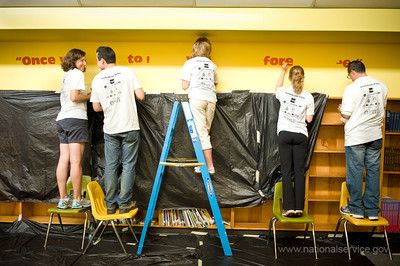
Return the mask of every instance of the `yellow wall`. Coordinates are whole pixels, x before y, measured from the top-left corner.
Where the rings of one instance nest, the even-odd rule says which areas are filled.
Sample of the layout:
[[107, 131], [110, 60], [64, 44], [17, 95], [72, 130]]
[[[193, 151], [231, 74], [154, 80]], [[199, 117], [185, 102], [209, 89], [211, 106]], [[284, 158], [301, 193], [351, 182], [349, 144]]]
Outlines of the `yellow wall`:
[[[159, 8], [115, 8], [111, 9], [95, 8], [62, 8], [16, 9], [0, 9], [0, 56], [1, 90], [59, 90], [63, 72], [60, 68], [60, 60], [70, 48], [79, 48], [87, 52], [87, 63], [86, 82], [89, 88], [92, 79], [99, 72], [95, 58], [95, 50], [100, 45], [109, 45], [117, 52], [117, 64], [132, 67], [146, 92], [181, 92], [178, 74], [191, 50], [192, 43], [198, 35], [207, 35], [213, 44], [212, 59], [217, 65], [220, 83], [216, 91], [249, 90], [273, 92], [280, 69], [280, 58], [291, 58], [293, 63], [304, 67], [306, 74], [306, 89], [312, 92], [325, 92], [334, 97], [342, 97], [343, 90], [351, 81], [347, 80], [346, 62], [360, 58], [366, 65], [368, 74], [385, 82], [389, 89], [389, 97], [400, 98], [400, 52], [400, 29], [399, 10], [309, 9], [265, 9]], [[40, 63], [34, 63], [38, 58]]]

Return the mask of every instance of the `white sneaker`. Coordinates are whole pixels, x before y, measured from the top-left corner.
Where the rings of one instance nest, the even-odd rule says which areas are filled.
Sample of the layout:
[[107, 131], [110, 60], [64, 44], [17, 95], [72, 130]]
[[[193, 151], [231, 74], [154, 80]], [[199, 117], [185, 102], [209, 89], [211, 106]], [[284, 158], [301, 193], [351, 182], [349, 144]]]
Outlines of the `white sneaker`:
[[74, 200], [72, 204], [72, 208], [75, 209], [90, 207], [91, 206], [91, 202], [85, 199], [86, 198], [81, 198], [81, 200], [79, 201]]
[[368, 216], [368, 219], [371, 221], [378, 221], [379, 219], [379, 217], [377, 216]]
[[195, 174], [196, 173], [201, 173], [200, 167], [198, 166], [194, 167]]

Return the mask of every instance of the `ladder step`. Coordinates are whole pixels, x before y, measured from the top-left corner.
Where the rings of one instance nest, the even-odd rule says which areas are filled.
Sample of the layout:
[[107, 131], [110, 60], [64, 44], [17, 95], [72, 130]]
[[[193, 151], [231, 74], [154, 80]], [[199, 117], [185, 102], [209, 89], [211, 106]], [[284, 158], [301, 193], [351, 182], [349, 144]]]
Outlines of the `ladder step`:
[[160, 162], [160, 165], [176, 167], [190, 167], [203, 166], [204, 164], [205, 163], [200, 163], [196, 162], [190, 163], [174, 162]]
[[198, 162], [197, 158], [167, 158], [167, 162]]

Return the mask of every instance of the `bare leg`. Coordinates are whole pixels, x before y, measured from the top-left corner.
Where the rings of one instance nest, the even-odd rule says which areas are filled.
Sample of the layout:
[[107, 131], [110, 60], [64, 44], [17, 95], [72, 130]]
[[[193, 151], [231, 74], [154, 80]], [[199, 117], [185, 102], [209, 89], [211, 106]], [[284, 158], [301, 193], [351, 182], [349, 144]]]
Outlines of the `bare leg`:
[[210, 169], [214, 168], [212, 156], [212, 149], [207, 149], [203, 150], [204, 155], [208, 169]]
[[71, 143], [70, 145], [69, 143], [70, 153], [70, 162], [71, 166], [70, 173], [71, 180], [74, 191], [74, 199], [78, 201], [82, 200], [81, 199], [81, 195], [82, 171], [82, 166], [81, 166], [83, 154], [84, 153], [85, 143]]
[[65, 144], [61, 143], [60, 146], [60, 156], [56, 172], [58, 188], [59, 188], [60, 199], [67, 199], [68, 197], [66, 190], [66, 185], [68, 176], [69, 158], [70, 157], [69, 144]]

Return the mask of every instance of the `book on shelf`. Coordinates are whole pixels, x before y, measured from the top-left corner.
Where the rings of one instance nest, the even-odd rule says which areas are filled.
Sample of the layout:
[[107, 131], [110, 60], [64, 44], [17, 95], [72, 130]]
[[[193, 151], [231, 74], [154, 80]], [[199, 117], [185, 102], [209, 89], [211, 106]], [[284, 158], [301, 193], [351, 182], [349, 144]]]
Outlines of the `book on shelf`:
[[384, 151], [384, 170], [387, 171], [400, 171], [400, 148], [388, 147], [386, 147]]
[[390, 110], [386, 110], [386, 114], [385, 131], [388, 132], [400, 132], [400, 112], [391, 112]]
[[384, 196], [383, 198], [382, 196], [382, 206], [381, 215], [387, 220], [388, 220], [389, 224], [386, 229], [387, 229], [387, 232], [399, 232], [399, 218], [400, 202], [397, 200], [391, 197]]
[[183, 226], [187, 227], [196, 228], [206, 227], [210, 225], [214, 224], [214, 220], [209, 213], [207, 209], [166, 209], [161, 211], [161, 222], [163, 226]]

